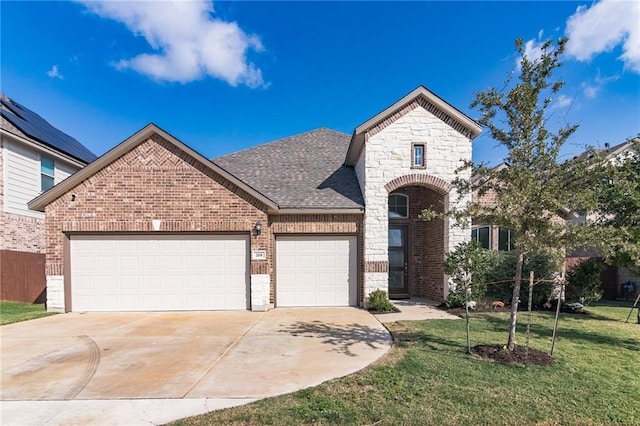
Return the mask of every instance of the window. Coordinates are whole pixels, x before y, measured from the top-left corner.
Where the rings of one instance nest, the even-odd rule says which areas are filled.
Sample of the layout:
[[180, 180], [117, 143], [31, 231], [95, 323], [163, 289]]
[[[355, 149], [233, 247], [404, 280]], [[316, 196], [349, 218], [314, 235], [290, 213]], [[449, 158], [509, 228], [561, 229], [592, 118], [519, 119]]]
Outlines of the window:
[[513, 231], [507, 228], [499, 228], [498, 245], [498, 250], [505, 251], [509, 251], [513, 250], [514, 235]]
[[412, 149], [412, 168], [425, 168], [425, 144], [413, 144]]
[[54, 163], [53, 159], [47, 157], [41, 156], [41, 190], [42, 192], [46, 191], [54, 186]]
[[483, 248], [487, 249], [491, 249], [491, 226], [482, 226], [484, 227], [479, 227], [472, 230], [472, 241], [478, 242]]
[[388, 217], [393, 219], [394, 218], [408, 218], [408, 196], [401, 194], [393, 194], [389, 196], [388, 203]]

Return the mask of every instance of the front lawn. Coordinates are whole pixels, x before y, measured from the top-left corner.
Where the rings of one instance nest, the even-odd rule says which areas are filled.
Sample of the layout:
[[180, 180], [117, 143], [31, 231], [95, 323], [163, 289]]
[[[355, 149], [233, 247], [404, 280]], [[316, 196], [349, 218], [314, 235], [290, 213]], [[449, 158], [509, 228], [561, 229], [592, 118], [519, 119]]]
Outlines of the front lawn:
[[0, 325], [4, 325], [52, 315], [55, 313], [45, 311], [44, 304], [34, 304], [18, 302], [0, 301]]
[[[603, 424], [640, 425], [640, 326], [633, 321], [623, 323], [632, 304], [615, 304], [590, 307], [591, 315], [562, 314], [555, 352], [555, 363], [548, 367], [504, 365], [478, 360], [465, 354], [465, 330], [463, 321], [437, 320], [392, 323], [388, 325], [394, 337], [394, 346], [387, 356], [369, 368], [347, 377], [330, 381], [316, 387], [238, 407], [181, 420], [177, 425], [230, 424], [305, 424], [446, 425], [503, 425], [528, 424], [599, 425]], [[473, 345], [502, 343], [506, 342], [508, 313], [473, 313], [471, 325]], [[553, 313], [537, 312], [533, 314], [532, 347], [548, 352], [553, 323]], [[524, 344], [526, 315], [524, 311], [520, 316], [519, 344]]]

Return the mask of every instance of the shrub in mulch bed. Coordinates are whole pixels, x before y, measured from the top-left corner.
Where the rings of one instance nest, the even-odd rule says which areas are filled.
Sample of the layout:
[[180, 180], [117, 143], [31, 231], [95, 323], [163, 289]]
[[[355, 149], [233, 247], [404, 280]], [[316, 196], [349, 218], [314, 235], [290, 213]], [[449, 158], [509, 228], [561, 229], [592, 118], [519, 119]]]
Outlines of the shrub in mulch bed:
[[548, 366], [553, 364], [554, 358], [548, 354], [537, 349], [529, 348], [528, 358], [525, 347], [517, 345], [513, 351], [509, 351], [500, 345], [477, 345], [472, 348], [472, 354], [483, 360], [487, 360], [505, 364], [514, 364], [531, 365]]

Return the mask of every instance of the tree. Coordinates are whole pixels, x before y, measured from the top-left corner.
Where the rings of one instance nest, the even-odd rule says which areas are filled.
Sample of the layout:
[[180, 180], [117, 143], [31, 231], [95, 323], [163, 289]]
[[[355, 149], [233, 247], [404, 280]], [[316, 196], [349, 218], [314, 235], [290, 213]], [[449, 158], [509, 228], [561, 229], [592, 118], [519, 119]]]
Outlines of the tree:
[[605, 162], [602, 166], [597, 194], [597, 205], [591, 221], [587, 221], [586, 226], [593, 230], [590, 235], [599, 235], [595, 244], [602, 250], [604, 257], [615, 262], [620, 266], [630, 267], [637, 272], [640, 270], [640, 138], [635, 138], [632, 142], [630, 150], [618, 157]]
[[443, 266], [444, 270], [450, 277], [452, 284], [450, 294], [456, 294], [460, 302], [465, 309], [466, 332], [467, 342], [467, 353], [471, 353], [469, 318], [469, 308], [474, 296], [483, 294], [482, 290], [484, 278], [483, 274], [488, 269], [489, 261], [488, 253], [477, 242], [468, 242], [458, 244], [456, 249], [448, 254]]
[[[498, 144], [507, 148], [506, 167], [492, 168], [471, 162], [466, 164], [479, 179], [470, 182], [463, 179], [455, 179], [454, 185], [462, 198], [473, 191], [477, 193], [477, 200], [447, 212], [459, 222], [473, 219], [511, 229], [518, 236], [515, 240], [516, 266], [512, 296], [507, 345], [508, 351], [515, 348], [516, 329], [523, 265], [526, 257], [536, 253], [544, 253], [564, 257], [564, 249], [580, 246], [579, 233], [568, 231], [561, 215], [578, 208], [589, 210], [595, 206], [594, 192], [590, 183], [593, 177], [586, 171], [594, 156], [582, 156], [560, 165], [558, 159], [560, 151], [566, 141], [578, 129], [576, 125], [564, 124], [553, 133], [546, 125], [551, 113], [552, 99], [565, 84], [560, 81], [552, 81], [554, 71], [561, 66], [560, 59], [568, 39], [559, 39], [555, 44], [550, 40], [543, 43], [540, 58], [531, 58], [526, 55], [522, 39], [515, 42], [517, 52], [521, 57], [519, 75], [515, 82], [509, 76], [502, 89], [490, 88], [475, 94], [471, 107], [478, 109], [481, 115], [478, 121], [489, 130], [491, 136]], [[492, 195], [490, 204], [477, 201], [487, 194]], [[424, 216], [427, 220], [433, 214], [425, 212]]]

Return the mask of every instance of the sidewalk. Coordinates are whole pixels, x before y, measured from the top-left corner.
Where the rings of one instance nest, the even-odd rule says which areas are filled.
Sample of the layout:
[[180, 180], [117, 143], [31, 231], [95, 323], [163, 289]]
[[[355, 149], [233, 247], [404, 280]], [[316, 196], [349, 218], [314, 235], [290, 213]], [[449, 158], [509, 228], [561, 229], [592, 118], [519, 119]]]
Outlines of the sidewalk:
[[415, 298], [400, 300], [391, 300], [392, 303], [399, 308], [401, 312], [384, 314], [375, 314], [376, 318], [382, 323], [387, 323], [399, 321], [409, 320], [413, 321], [417, 320], [438, 319], [460, 319], [459, 317], [437, 308], [437, 303], [427, 299], [413, 297]]

